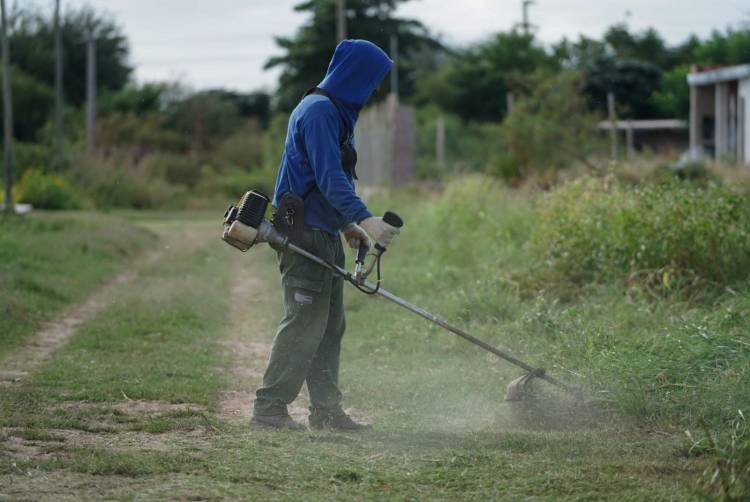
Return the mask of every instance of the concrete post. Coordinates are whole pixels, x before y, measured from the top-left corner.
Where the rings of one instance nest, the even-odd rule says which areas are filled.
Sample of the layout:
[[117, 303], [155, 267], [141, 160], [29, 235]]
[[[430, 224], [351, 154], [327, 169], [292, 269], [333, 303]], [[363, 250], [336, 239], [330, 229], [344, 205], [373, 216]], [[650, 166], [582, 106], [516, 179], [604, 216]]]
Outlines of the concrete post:
[[632, 120], [627, 120], [626, 137], [626, 154], [629, 161], [634, 157], [635, 150], [634, 149], [634, 132], [632, 124]]
[[617, 133], [617, 120], [615, 106], [615, 98], [613, 92], [608, 92], [607, 97], [608, 113], [610, 124], [610, 156], [612, 161], [616, 161], [618, 156]]
[[506, 116], [512, 113], [514, 108], [514, 96], [512, 92], [507, 92], [506, 95]]
[[728, 111], [729, 113], [728, 98], [729, 92], [728, 83], [724, 82], [716, 83], [715, 102], [715, 134], [714, 138], [715, 148], [715, 157], [717, 160], [729, 153], [728, 130], [729, 120]]
[[87, 42], [87, 60], [86, 83], [86, 100], [87, 104], [86, 109], [86, 146], [87, 154], [91, 155], [95, 147], [95, 132], [96, 110], [96, 43], [94, 34], [91, 33]]
[[446, 166], [445, 149], [445, 121], [443, 116], [439, 116], [437, 120], [436, 125], [436, 159], [438, 167], [442, 170], [444, 170]]

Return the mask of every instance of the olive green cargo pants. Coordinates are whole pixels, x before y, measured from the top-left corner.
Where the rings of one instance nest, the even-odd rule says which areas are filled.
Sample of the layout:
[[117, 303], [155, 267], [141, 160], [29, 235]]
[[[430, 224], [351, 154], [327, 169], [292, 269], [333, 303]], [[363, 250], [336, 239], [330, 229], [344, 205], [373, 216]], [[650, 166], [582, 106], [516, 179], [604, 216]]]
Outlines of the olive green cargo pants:
[[[343, 279], [320, 265], [290, 251], [279, 252], [279, 265], [283, 290], [284, 314], [276, 333], [270, 358], [261, 387], [257, 390], [254, 411], [255, 415], [274, 415], [287, 413], [287, 406], [298, 396], [303, 384], [307, 383], [311, 404], [311, 412], [334, 413], [340, 411], [341, 393], [338, 387], [338, 378], [340, 346], [345, 329], [345, 321], [343, 305]], [[310, 230], [308, 250], [320, 257], [343, 268], [345, 257], [341, 239], [319, 230]]]

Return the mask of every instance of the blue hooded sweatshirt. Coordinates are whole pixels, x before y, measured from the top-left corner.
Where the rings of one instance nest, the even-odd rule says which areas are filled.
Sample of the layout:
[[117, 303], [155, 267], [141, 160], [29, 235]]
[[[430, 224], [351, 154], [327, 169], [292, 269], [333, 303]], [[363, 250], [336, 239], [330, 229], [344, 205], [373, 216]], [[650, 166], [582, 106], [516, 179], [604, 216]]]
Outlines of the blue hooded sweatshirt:
[[321, 229], [336, 237], [340, 229], [347, 224], [364, 220], [372, 215], [356, 193], [352, 176], [343, 169], [340, 156], [341, 139], [345, 133], [349, 133], [348, 141], [353, 144], [353, 132], [360, 111], [393, 64], [385, 52], [371, 42], [363, 40], [344, 40], [337, 46], [324, 79], [318, 86], [333, 95], [339, 105], [338, 109], [327, 97], [315, 94], [308, 95], [299, 103], [290, 116], [284, 150], [276, 180], [273, 204], [277, 208], [282, 194], [291, 191], [305, 200], [305, 224]]

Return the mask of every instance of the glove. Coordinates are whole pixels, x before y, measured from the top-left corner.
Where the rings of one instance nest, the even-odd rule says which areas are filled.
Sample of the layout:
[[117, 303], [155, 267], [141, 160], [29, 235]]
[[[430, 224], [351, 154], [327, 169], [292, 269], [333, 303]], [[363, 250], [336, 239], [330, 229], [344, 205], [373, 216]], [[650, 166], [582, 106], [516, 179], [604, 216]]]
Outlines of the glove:
[[370, 239], [367, 234], [360, 226], [355, 223], [350, 223], [341, 230], [350, 248], [357, 250], [360, 248], [361, 243], [366, 243], [367, 247], [371, 247]]
[[400, 233], [400, 228], [392, 226], [383, 221], [383, 217], [369, 217], [361, 222], [360, 225], [370, 237], [372, 239], [384, 248], [387, 248], [390, 244], [394, 237]]

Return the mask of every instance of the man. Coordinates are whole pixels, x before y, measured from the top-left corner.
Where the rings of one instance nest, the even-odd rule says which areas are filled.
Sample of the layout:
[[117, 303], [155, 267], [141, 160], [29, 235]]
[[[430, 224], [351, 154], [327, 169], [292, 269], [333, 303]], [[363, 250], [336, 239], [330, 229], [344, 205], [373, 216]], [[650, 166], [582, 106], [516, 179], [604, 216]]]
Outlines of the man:
[[[305, 246], [317, 255], [344, 268], [344, 254], [339, 231], [354, 249], [370, 238], [386, 248], [399, 231], [371, 214], [356, 193], [354, 186], [356, 154], [353, 150], [353, 131], [360, 111], [394, 63], [378, 46], [363, 40], [345, 40], [338, 45], [322, 82], [302, 99], [290, 116], [284, 151], [277, 176], [273, 204], [277, 209], [283, 195], [290, 191], [304, 200]], [[304, 430], [304, 426], [296, 422], [288, 415], [287, 406], [298, 396], [303, 384], [307, 383], [311, 402], [309, 424], [313, 429], [358, 430], [366, 427], [352, 420], [342, 409], [338, 378], [340, 346], [345, 327], [343, 304], [343, 280], [323, 267], [287, 250], [279, 253], [285, 313], [278, 328], [262, 387], [257, 390], [251, 424], [281, 429]]]

